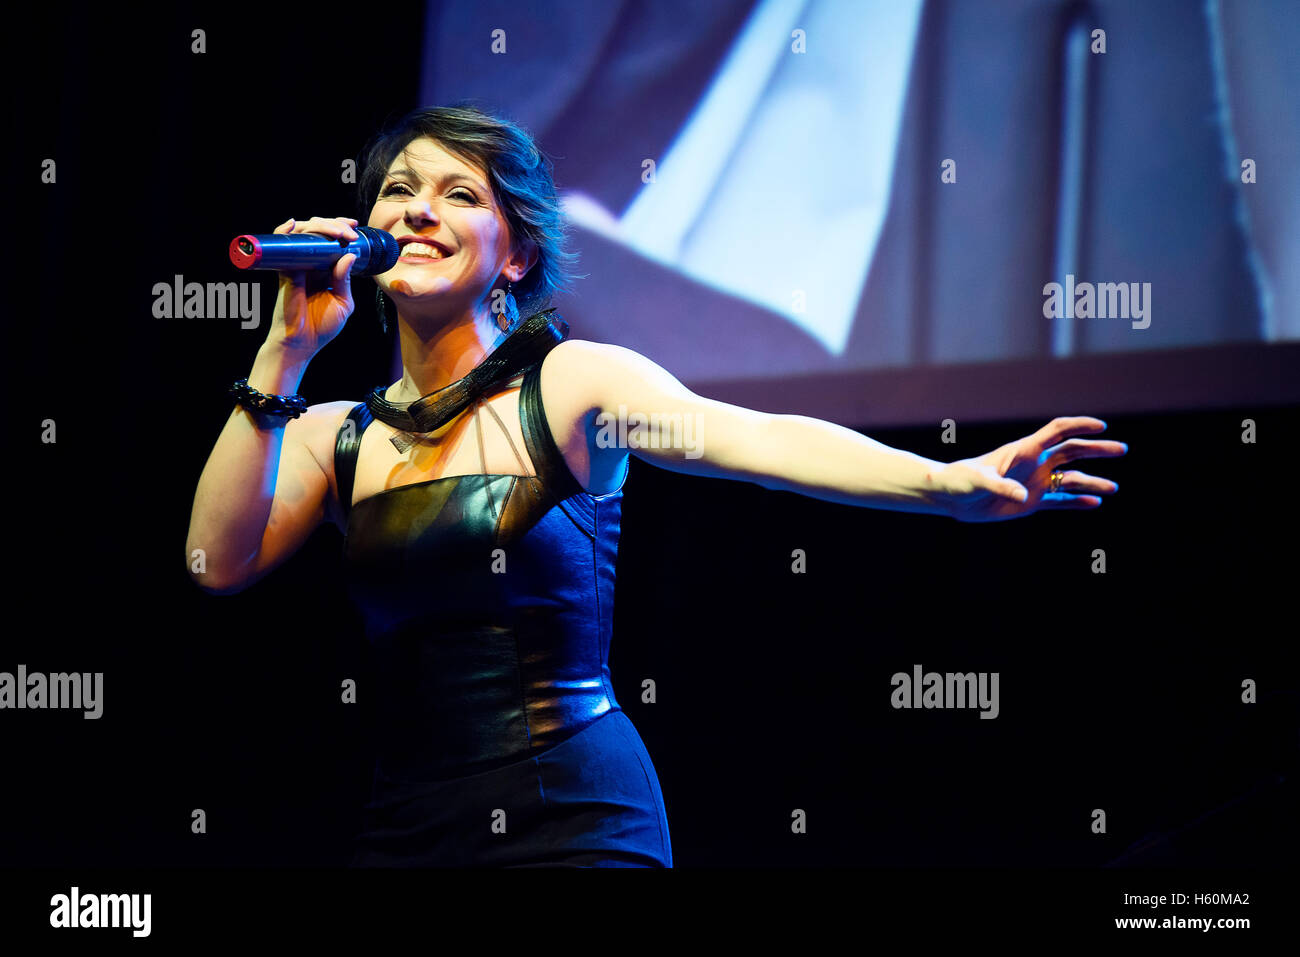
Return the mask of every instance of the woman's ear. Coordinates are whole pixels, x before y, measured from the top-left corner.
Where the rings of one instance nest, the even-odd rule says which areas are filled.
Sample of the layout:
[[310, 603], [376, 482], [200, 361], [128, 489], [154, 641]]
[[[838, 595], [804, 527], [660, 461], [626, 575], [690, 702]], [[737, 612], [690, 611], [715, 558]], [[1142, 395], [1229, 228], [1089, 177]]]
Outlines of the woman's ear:
[[531, 240], [525, 238], [515, 242], [512, 246], [512, 253], [508, 264], [519, 271], [519, 279], [515, 280], [517, 282], [523, 279], [540, 258], [540, 253], [536, 243]]

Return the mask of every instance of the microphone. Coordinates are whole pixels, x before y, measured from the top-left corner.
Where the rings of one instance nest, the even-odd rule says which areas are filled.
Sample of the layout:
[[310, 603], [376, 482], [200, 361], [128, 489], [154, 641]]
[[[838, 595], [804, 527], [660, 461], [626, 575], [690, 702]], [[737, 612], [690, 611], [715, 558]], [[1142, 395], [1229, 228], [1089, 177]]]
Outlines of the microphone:
[[235, 237], [230, 243], [229, 254], [232, 263], [240, 269], [288, 271], [301, 270], [329, 270], [344, 256], [350, 253], [357, 256], [349, 271], [350, 276], [371, 276], [386, 272], [395, 266], [400, 256], [400, 245], [388, 231], [367, 226], [355, 227], [359, 239], [349, 243], [324, 236], [306, 233], [274, 234], [246, 234]]

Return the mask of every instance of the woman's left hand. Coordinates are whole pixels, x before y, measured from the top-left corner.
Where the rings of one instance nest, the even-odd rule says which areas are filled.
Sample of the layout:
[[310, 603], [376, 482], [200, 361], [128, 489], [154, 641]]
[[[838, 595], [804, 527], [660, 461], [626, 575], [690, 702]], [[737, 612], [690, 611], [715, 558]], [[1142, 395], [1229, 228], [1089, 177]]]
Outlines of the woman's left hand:
[[1050, 491], [1051, 472], [1076, 459], [1121, 456], [1127, 452], [1127, 445], [1117, 441], [1069, 438], [1076, 435], [1105, 431], [1107, 423], [1092, 417], [1057, 417], [1034, 434], [1005, 445], [981, 457], [948, 463], [934, 474], [937, 496], [952, 517], [965, 522], [989, 522], [1021, 517], [1046, 508], [1095, 508], [1101, 504], [1100, 495], [1118, 491], [1117, 483], [1077, 471], [1065, 471], [1059, 491]]

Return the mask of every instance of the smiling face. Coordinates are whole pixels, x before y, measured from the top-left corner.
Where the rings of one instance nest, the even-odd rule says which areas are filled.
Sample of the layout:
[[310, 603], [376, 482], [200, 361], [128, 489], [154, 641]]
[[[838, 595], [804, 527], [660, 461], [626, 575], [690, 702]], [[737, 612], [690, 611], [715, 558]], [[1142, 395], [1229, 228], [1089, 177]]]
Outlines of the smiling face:
[[402, 257], [393, 268], [375, 279], [408, 313], [419, 314], [422, 303], [439, 302], [438, 313], [472, 308], [486, 299], [495, 283], [504, 287], [507, 278], [518, 282], [530, 263], [512, 258], [509, 225], [490, 188], [486, 170], [455, 155], [431, 138], [414, 139], [390, 164], [367, 224], [390, 232], [402, 245]]

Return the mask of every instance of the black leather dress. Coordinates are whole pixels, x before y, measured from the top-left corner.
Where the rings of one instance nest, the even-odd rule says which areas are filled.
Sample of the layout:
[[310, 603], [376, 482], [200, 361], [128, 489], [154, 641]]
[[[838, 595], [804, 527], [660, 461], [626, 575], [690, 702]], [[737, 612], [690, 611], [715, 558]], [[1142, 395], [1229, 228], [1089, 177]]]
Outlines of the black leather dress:
[[539, 360], [525, 372], [519, 402], [522, 435], [538, 475], [494, 474], [448, 476], [385, 490], [351, 506], [359, 441], [372, 416], [364, 403], [354, 407], [339, 433], [334, 464], [347, 520], [344, 555], [350, 597], [362, 614], [376, 675], [377, 758], [371, 795], [356, 842], [352, 866], [672, 866], [669, 831], [657, 774], [640, 736], [615, 699], [608, 666], [622, 490], [598, 498], [583, 490], [560, 455], [542, 410]]

